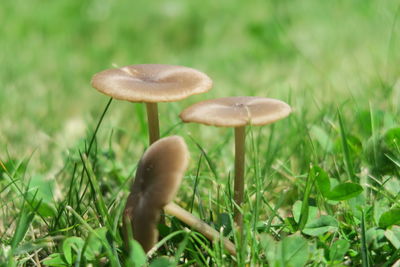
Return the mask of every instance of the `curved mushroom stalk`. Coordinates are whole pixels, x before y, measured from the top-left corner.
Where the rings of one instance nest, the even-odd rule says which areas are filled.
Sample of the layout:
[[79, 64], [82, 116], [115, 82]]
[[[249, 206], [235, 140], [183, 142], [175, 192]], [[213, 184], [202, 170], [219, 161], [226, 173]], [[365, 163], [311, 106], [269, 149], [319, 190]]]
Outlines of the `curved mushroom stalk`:
[[[243, 96], [239, 97], [227, 97], [203, 101], [195, 104], [187, 108], [181, 112], [180, 117], [183, 122], [191, 122], [222, 127], [235, 127], [235, 169], [234, 192], [234, 200], [237, 205], [241, 206], [243, 201], [244, 195], [245, 141], [245, 127], [248, 125], [264, 125], [269, 124], [286, 117], [290, 114], [291, 110], [290, 106], [281, 101], [274, 99], [260, 97]], [[235, 223], [242, 229], [242, 215], [238, 209], [235, 209]]]
[[[128, 197], [124, 212], [124, 229], [126, 229], [126, 224], [130, 222], [132, 228], [133, 236], [142, 246], [146, 252], [152, 248], [158, 239], [157, 225], [160, 219], [161, 210], [165, 209], [166, 213], [175, 216], [213, 241], [219, 238], [219, 233], [208, 225], [185, 210], [175, 204], [171, 203], [179, 188], [184, 173], [187, 167], [189, 158], [189, 153], [186, 144], [182, 138], [178, 136], [173, 136], [158, 140], [148, 148], [142, 157], [138, 165], [135, 180], [131, 188], [131, 192]], [[233, 244], [227, 240], [223, 240], [228, 251], [233, 254], [235, 250]], [[125, 233], [125, 241], [127, 237]]]
[[157, 103], [162, 102], [171, 102], [178, 101], [193, 95], [206, 92], [212, 88], [212, 80], [205, 74], [195, 69], [181, 66], [166, 65], [160, 64], [140, 64], [138, 65], [132, 65], [119, 68], [105, 70], [94, 75], [92, 79], [92, 86], [99, 91], [116, 99], [125, 100], [132, 102], [142, 102], [146, 104], [149, 132], [149, 142], [152, 144], [159, 139], [159, 124], [157, 107]]
[[[167, 205], [164, 208], [165, 213], [177, 217], [177, 218], [205, 236], [207, 238], [212, 241], [220, 240], [220, 233], [206, 223], [189, 212], [176, 204], [172, 202]], [[223, 243], [226, 250], [232, 255], [236, 255], [236, 249], [234, 244], [226, 238], [223, 238]]]

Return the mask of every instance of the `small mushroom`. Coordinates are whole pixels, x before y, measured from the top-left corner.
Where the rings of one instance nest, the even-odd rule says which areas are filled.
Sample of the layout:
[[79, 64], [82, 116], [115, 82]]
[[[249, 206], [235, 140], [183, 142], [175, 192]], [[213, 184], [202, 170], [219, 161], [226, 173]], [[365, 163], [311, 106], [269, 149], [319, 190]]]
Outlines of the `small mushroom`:
[[99, 91], [116, 99], [125, 100], [132, 102], [142, 102], [146, 103], [149, 132], [149, 140], [150, 144], [159, 139], [159, 130], [158, 111], [157, 102], [172, 102], [181, 100], [189, 96], [206, 92], [212, 87], [212, 81], [207, 75], [197, 70], [188, 67], [157, 64], [140, 64], [105, 70], [94, 75], [91, 82], [93, 87]]
[[[175, 196], [178, 190], [189, 160], [189, 153], [186, 144], [182, 138], [178, 136], [173, 136], [160, 139], [151, 145], [146, 151], [139, 162], [134, 183], [131, 188], [131, 192], [128, 197], [124, 212], [124, 230], [129, 223], [132, 228], [133, 237], [140, 243], [146, 252], [150, 250], [157, 241], [158, 237], [157, 225], [160, 219], [161, 210], [164, 210], [166, 214], [173, 215], [211, 240], [215, 240], [219, 239], [220, 234], [204, 222], [182, 208], [176, 204], [171, 202]], [[223, 242], [226, 248], [231, 254], [235, 254], [235, 246], [228, 240], [224, 238]]]
[[[245, 146], [245, 126], [250, 125], [264, 125], [272, 123], [289, 115], [291, 111], [290, 106], [279, 100], [261, 97], [242, 96], [238, 97], [230, 97], [208, 100], [197, 103], [187, 108], [181, 112], [180, 117], [183, 122], [192, 122], [215, 126], [226, 127], [235, 127], [235, 168], [234, 191], [234, 200], [237, 205], [241, 206], [244, 196], [244, 180]], [[235, 209], [234, 219], [237, 225], [241, 228], [243, 223], [242, 215], [238, 209]]]

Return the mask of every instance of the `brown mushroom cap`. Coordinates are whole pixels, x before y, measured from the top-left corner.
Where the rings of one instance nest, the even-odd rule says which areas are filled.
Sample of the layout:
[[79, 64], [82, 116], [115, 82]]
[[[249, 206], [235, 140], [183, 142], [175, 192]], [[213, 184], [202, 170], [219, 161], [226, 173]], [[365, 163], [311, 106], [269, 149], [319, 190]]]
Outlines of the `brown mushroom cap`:
[[171, 136], [173, 137], [162, 138], [151, 145], [144, 154], [139, 163], [134, 183], [133, 183], [130, 194], [128, 198], [124, 213], [124, 217], [130, 219], [133, 230], [133, 236], [142, 246], [146, 252], [151, 249], [156, 242], [158, 237], [157, 224], [160, 218], [160, 213], [164, 206], [173, 200], [177, 192], [189, 160], [189, 153], [186, 144], [182, 138], [178, 136]]
[[197, 103], [187, 108], [181, 112], [180, 117], [184, 122], [194, 122], [209, 125], [225, 127], [239, 127], [247, 125], [264, 125], [272, 123], [289, 115], [291, 111], [290, 106], [284, 102], [279, 100], [269, 98], [246, 96], [242, 96], [238, 97], [230, 97], [208, 100]]
[[92, 79], [92, 86], [99, 91], [116, 99], [125, 100], [132, 102], [149, 102], [149, 103], [178, 101], [192, 95], [207, 92], [212, 86], [212, 81], [207, 75], [197, 70], [188, 67], [157, 64], [142, 64], [138, 65], [132, 65], [119, 68], [105, 70], [94, 75]]

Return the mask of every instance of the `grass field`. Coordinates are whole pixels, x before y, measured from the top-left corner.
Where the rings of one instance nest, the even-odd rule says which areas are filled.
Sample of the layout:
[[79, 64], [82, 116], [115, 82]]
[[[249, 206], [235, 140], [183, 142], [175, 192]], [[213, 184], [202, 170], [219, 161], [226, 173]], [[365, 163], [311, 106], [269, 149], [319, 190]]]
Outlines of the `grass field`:
[[[100, 266], [176, 266], [231, 266], [393, 266], [400, 258], [400, 3], [394, 0], [282, 1], [141, 1], [2, 0], [0, 7], [0, 266], [7, 266]], [[176, 218], [169, 218], [161, 230], [160, 249], [148, 258], [134, 241], [129, 252], [124, 247], [120, 230], [122, 212], [137, 163], [149, 143], [144, 105], [113, 100], [106, 110], [109, 99], [90, 87], [92, 74], [108, 68], [142, 63], [157, 63], [189, 66], [207, 73], [214, 81], [213, 89], [208, 93], [191, 97], [179, 102], [159, 104], [161, 136], [180, 135], [187, 141], [191, 155], [190, 165], [175, 201], [218, 229], [224, 225], [226, 235], [238, 245], [237, 256], [233, 257], [194, 231], [188, 231]], [[231, 228], [232, 210], [231, 190], [234, 158], [232, 129], [181, 123], [178, 113], [197, 101], [218, 97], [243, 95], [277, 98], [290, 104], [294, 111], [289, 117], [272, 125], [249, 128], [247, 132], [246, 199], [243, 209], [245, 223], [243, 241], [238, 243], [239, 234]]]

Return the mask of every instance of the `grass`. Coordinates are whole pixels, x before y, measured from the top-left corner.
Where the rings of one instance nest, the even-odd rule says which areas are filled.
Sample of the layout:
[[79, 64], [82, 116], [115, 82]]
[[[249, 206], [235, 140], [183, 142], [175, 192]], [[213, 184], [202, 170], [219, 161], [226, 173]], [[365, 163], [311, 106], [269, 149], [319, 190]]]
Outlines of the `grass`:
[[[4, 0], [0, 9], [0, 61], [0, 219], [0, 264], [4, 266], [25, 265], [99, 265], [122, 266], [148, 264], [155, 266], [225, 265], [314, 266], [390, 266], [400, 259], [400, 147], [400, 102], [399, 3], [395, 1], [362, 0], [348, 1], [254, 1], [250, 2], [170, 1], [40, 1]], [[225, 227], [224, 234], [238, 243], [237, 232], [231, 232], [233, 160], [233, 132], [229, 129], [182, 124], [177, 116], [182, 109], [200, 100], [224, 96], [255, 95], [277, 98], [287, 102], [295, 109], [291, 116], [273, 125], [249, 128], [247, 132], [246, 195], [243, 209], [245, 226], [243, 239], [237, 257], [231, 257], [221, 249], [221, 244], [212, 244], [200, 234], [189, 230], [174, 218], [169, 218], [167, 226], [160, 226], [161, 237], [157, 251], [150, 257], [145, 256], [136, 242], [132, 241], [128, 250], [123, 245], [120, 229], [122, 210], [137, 163], [147, 145], [147, 129], [144, 106], [113, 100], [106, 110], [109, 99], [90, 87], [90, 78], [94, 73], [107, 68], [139, 63], [164, 63], [190, 66], [206, 72], [215, 82], [214, 88], [209, 93], [192, 97], [180, 102], [159, 104], [162, 136], [179, 134], [187, 141], [191, 154], [191, 162], [176, 201], [216, 228]]]

